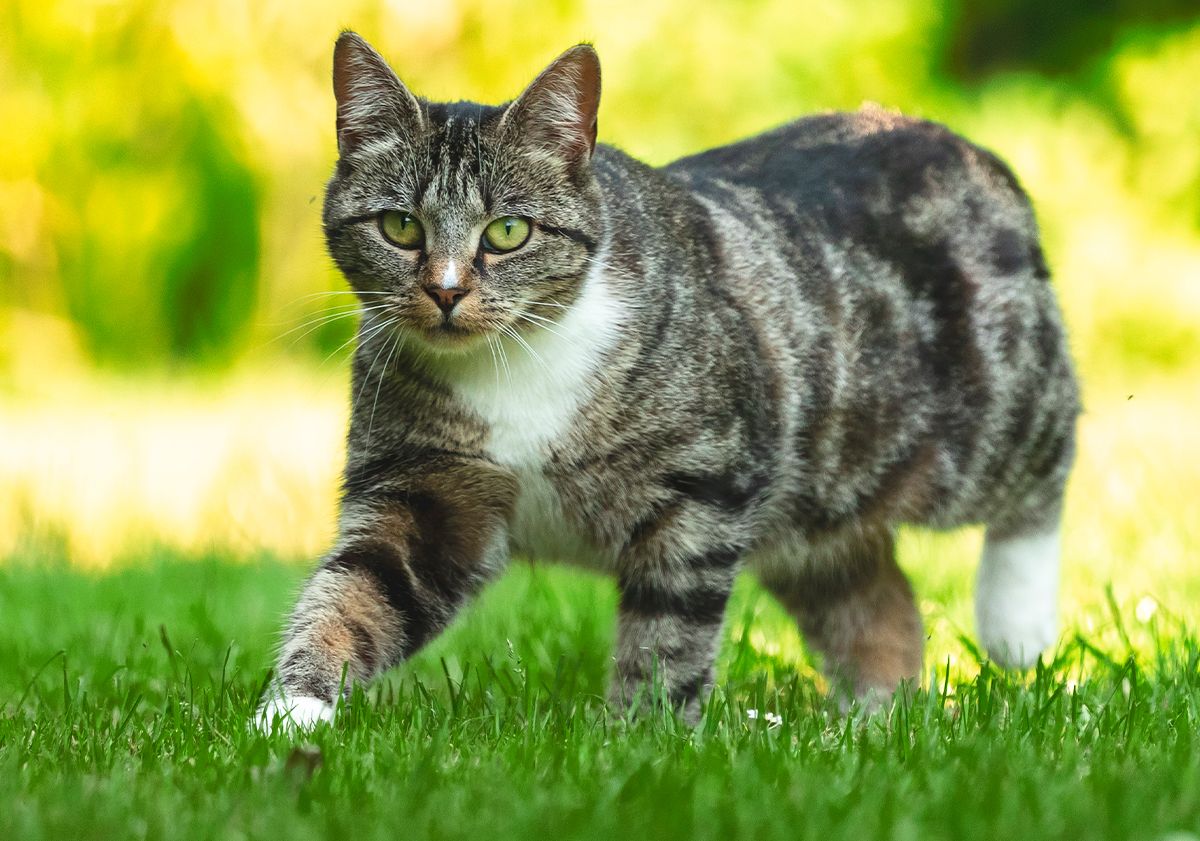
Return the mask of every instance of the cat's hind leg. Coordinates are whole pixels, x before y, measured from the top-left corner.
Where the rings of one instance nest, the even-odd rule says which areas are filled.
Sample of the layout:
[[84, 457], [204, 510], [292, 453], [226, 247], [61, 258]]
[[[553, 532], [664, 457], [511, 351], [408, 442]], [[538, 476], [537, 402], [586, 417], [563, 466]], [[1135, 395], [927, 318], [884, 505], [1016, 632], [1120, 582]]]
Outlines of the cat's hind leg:
[[1028, 668], [1036, 663], [1040, 654], [1054, 644], [1058, 635], [1058, 598], [1061, 545], [1058, 512], [1053, 517], [1039, 517], [1021, 526], [988, 527], [976, 584], [975, 600], [978, 637], [990, 656], [999, 664], [1008, 668]]
[[924, 645], [923, 626], [909, 582], [896, 563], [893, 535], [883, 530], [856, 539], [825, 557], [821, 555], [810, 560], [800, 576], [783, 572], [761, 575], [764, 584], [796, 618], [807, 642], [823, 656], [825, 673], [843, 700], [852, 697], [874, 707], [890, 696], [904, 682], [919, 683]]

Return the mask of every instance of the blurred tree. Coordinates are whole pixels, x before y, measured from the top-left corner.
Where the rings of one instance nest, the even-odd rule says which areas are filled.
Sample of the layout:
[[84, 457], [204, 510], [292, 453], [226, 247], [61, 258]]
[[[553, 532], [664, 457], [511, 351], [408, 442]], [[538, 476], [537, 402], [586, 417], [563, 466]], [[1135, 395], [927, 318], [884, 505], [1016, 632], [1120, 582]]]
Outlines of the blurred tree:
[[[334, 157], [328, 49], [339, 26], [354, 26], [391, 58], [412, 88], [434, 99], [460, 96], [496, 103], [516, 94], [560, 49], [583, 38], [597, 44], [605, 66], [601, 137], [654, 164], [745, 136], [811, 111], [857, 107], [865, 100], [945, 122], [1010, 159], [1033, 194], [1083, 352], [1135, 357], [1128, 345], [1146, 325], [1126, 324], [1130, 276], [1152, 277], [1142, 292], [1157, 321], [1191, 319], [1188, 272], [1200, 243], [1200, 0], [842, 0], [713, 0], [700, 8], [683, 0], [557, 0], [532, 14], [499, 15], [485, 0], [404, 4], [366, 0], [243, 3], [226, 0], [2, 0], [0, 9], [0, 155], [0, 345], [7, 315], [27, 311], [59, 322], [73, 349], [78, 338], [95, 359], [135, 369], [179, 362], [222, 363], [303, 322], [311, 324], [271, 348], [324, 357], [346, 352], [354, 318], [315, 321], [340, 299], [308, 293], [346, 290], [324, 250], [320, 229], [320, 189]], [[1098, 306], [1100, 277], [1121, 295]], [[19, 350], [0, 347], [0, 376]], [[1145, 360], [1166, 358], [1148, 338]]]
[[949, 24], [945, 38], [944, 71], [961, 80], [975, 81], [999, 71], [1022, 70], [1050, 74], [1071, 74], [1114, 50], [1122, 32], [1136, 26], [1171, 25], [1197, 20], [1200, 16], [1200, 4], [1195, 0], [1036, 0], [947, 0], [945, 6]]
[[[13, 78], [35, 101], [48, 95], [53, 107], [41, 122], [35, 154], [30, 154], [17, 178], [37, 179], [46, 208], [41, 228], [50, 245], [54, 293], [49, 298], [37, 287], [13, 290], [14, 301], [62, 307], [90, 352], [99, 361], [142, 367], [184, 362], [211, 363], [233, 359], [255, 314], [258, 299], [261, 210], [260, 180], [243, 149], [241, 125], [227, 92], [198, 73], [175, 37], [169, 7], [149, 3], [110, 8], [86, 24], [33, 14], [28, 7], [12, 21], [20, 36], [20, 49], [6, 57], [16, 66]], [[20, 275], [25, 287], [44, 279], [35, 272]]]
[[253, 174], [239, 161], [216, 127], [230, 124], [228, 118], [221, 119], [195, 100], [181, 117], [179, 155], [190, 166], [180, 174], [186, 184], [187, 199], [170, 231], [168, 252], [163, 255], [162, 294], [158, 296], [159, 315], [166, 328], [169, 352], [175, 359], [222, 360], [230, 358], [256, 310], [259, 269], [259, 194]]
[[253, 317], [257, 297], [259, 238], [258, 191], [253, 174], [240, 162], [224, 129], [231, 121], [219, 118], [220, 105], [203, 101], [189, 91], [165, 113], [140, 115], [134, 131], [120, 136], [99, 136], [95, 124], [89, 127], [86, 141], [66, 151], [48, 181], [72, 180], [57, 189], [76, 200], [62, 214], [65, 229], [58, 238], [61, 279], [66, 308], [93, 354], [99, 359], [124, 363], [216, 362], [231, 358], [239, 348], [237, 341]]

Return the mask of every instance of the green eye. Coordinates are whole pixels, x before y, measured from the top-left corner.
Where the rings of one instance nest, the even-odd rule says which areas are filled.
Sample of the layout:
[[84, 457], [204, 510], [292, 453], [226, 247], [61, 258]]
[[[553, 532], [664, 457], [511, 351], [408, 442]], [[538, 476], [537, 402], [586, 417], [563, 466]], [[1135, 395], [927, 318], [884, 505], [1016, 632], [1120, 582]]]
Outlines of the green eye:
[[403, 211], [385, 211], [380, 216], [379, 221], [380, 229], [385, 238], [398, 247], [406, 249], [416, 249], [422, 247], [424, 240], [424, 233], [422, 225], [410, 213]]
[[517, 249], [525, 243], [531, 233], [531, 226], [529, 220], [520, 217], [506, 216], [494, 220], [485, 228], [483, 236], [483, 244], [486, 250], [494, 252], [507, 252]]

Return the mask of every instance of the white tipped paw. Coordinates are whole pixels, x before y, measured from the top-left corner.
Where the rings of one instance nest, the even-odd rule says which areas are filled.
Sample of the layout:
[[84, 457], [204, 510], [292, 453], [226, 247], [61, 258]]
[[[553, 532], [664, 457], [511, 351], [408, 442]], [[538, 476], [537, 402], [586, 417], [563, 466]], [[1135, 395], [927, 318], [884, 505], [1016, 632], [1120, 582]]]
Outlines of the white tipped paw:
[[990, 656], [1002, 667], [1010, 669], [1027, 669], [1033, 667], [1042, 653], [1053, 646], [1057, 639], [1057, 623], [1053, 617], [1037, 617], [1025, 622], [1015, 621], [1010, 617], [1005, 617], [991, 626], [980, 627], [980, 636]]
[[1002, 667], [1010, 669], [1028, 669], [1036, 664], [1039, 656], [1056, 643], [1058, 635], [1057, 613], [1053, 599], [1053, 592], [1005, 593], [1006, 597], [983, 602], [977, 609], [977, 621], [980, 640], [993, 660]]
[[261, 731], [269, 733], [281, 730], [286, 732], [301, 731], [310, 731], [322, 722], [331, 722], [334, 718], [334, 707], [321, 699], [307, 696], [280, 696], [270, 698], [263, 703], [256, 714], [254, 724]]
[[977, 626], [980, 639], [993, 659], [1004, 668], [1028, 668], [1035, 665], [1041, 653], [1055, 644], [1058, 635], [1057, 600], [1059, 565], [1059, 536], [1055, 530], [1046, 534], [1005, 538], [988, 536], [977, 581], [976, 602]]

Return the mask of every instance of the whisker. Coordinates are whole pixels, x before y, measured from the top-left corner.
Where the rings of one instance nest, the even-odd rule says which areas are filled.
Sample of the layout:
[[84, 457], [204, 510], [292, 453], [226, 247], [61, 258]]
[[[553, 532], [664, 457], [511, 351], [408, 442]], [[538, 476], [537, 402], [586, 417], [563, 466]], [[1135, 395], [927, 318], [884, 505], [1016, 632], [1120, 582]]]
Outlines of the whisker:
[[[312, 318], [321, 318], [332, 315], [351, 313], [358, 310], [360, 306], [359, 304], [342, 304], [335, 307], [324, 309], [317, 313], [307, 314], [312, 316]], [[286, 319], [288, 320], [273, 322], [264, 322], [264, 326], [282, 326], [293, 323], [294, 319]], [[304, 322], [294, 329], [299, 329], [311, 323], [311, 318], [306, 318]]]
[[[321, 367], [328, 363], [328, 361], [349, 345], [357, 340], [361, 340], [360, 343], [365, 345], [367, 341], [380, 331], [388, 326], [387, 322], [377, 328], [367, 328], [375, 331], [364, 338], [362, 330], [358, 331], [322, 360]], [[370, 318], [370, 314], [364, 315], [364, 321]]]
[[331, 352], [324, 357], [318, 367], [323, 368], [332, 359], [358, 338], [357, 333], [348, 339]]
[[516, 317], [529, 323], [541, 329], [545, 330], [569, 343], [573, 343], [572, 339], [550, 326], [552, 324], [559, 326], [556, 322], [551, 321], [547, 319], [534, 320], [538, 318], [529, 313], [518, 312]]
[[497, 347], [504, 370], [506, 381], [511, 389], [512, 384], [511, 371], [506, 349], [502, 340], [497, 336], [496, 343]]
[[357, 305], [331, 313], [327, 313], [306, 321], [271, 339], [269, 343], [279, 341], [300, 330], [306, 330], [293, 339], [289, 347], [326, 324], [360, 313], [367, 313], [382, 310], [389, 308], [391, 304], [374, 304], [366, 307], [361, 307]]
[[387, 374], [392, 357], [402, 342], [402, 335], [397, 333], [391, 344], [391, 349], [385, 361], [378, 380], [376, 393], [371, 411], [365, 447], [369, 447], [371, 437], [373, 429], [373, 422], [383, 382]]
[[547, 321], [553, 324], [559, 324], [559, 322], [553, 320], [549, 317], [534, 313], [522, 310], [521, 314], [525, 315], [529, 315], [531, 317]]
[[495, 350], [493, 337], [489, 334], [485, 334], [485, 337], [493, 363], [496, 393], [499, 394], [499, 368]]
[[542, 366], [545, 371], [549, 374], [550, 369], [544, 360], [532, 347], [516, 330], [509, 325], [503, 325], [501, 328], [502, 332], [509, 336], [522, 346], [531, 357]]
[[395, 294], [394, 292], [387, 290], [326, 290], [306, 294], [297, 297], [286, 304], [290, 305], [318, 298], [337, 296], [383, 296]]
[[520, 317], [536, 320], [537, 322], [550, 325], [557, 327], [562, 327], [561, 323], [547, 317], [525, 311], [520, 311], [516, 314]]
[[[365, 377], [363, 383], [363, 387], [355, 397], [351, 412], [351, 417], [353, 418], [358, 405], [374, 372], [377, 363], [388, 343], [385, 341], [380, 346], [372, 360], [371, 364]], [[359, 346], [364, 346], [372, 339], [385, 329], [397, 323], [398, 319], [391, 319], [385, 321], [380, 327], [376, 328], [369, 336], [365, 336]]]

